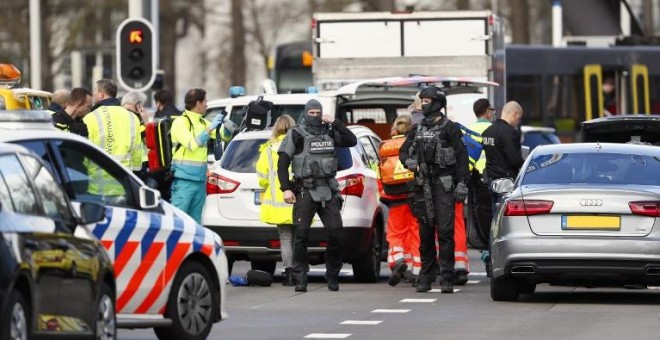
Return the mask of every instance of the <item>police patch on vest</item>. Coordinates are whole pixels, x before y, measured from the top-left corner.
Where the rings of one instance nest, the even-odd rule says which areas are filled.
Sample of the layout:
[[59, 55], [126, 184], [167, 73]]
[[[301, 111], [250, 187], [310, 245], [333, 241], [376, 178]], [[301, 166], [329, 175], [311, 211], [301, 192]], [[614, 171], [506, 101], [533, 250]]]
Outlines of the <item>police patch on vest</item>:
[[334, 151], [334, 141], [332, 140], [311, 140], [309, 143], [309, 152], [312, 153], [325, 153], [329, 152]]

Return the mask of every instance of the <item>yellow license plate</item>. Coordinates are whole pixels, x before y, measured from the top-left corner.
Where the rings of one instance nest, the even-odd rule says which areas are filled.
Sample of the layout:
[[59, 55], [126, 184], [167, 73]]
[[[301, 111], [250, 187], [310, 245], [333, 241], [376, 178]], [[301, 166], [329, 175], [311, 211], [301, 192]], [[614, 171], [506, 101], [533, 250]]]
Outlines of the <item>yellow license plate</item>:
[[562, 215], [562, 229], [569, 230], [620, 230], [621, 224], [621, 220], [620, 216], [596, 216], [598, 215], [588, 216]]

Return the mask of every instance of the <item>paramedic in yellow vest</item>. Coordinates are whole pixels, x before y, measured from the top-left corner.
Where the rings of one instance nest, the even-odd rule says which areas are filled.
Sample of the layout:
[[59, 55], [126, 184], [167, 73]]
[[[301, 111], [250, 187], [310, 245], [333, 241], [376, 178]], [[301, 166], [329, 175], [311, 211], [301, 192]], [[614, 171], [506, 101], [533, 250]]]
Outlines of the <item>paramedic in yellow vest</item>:
[[[91, 112], [84, 117], [83, 121], [87, 127], [89, 140], [101, 148], [124, 167], [137, 173], [141, 170], [142, 146], [139, 129], [141, 124], [134, 114], [122, 107], [120, 101], [116, 98], [117, 92], [117, 86], [112, 80], [102, 79], [97, 81], [93, 95], [94, 105]], [[106, 196], [118, 196], [122, 197], [126, 195], [125, 189], [117, 181], [94, 164], [88, 164], [88, 173], [91, 178], [89, 186], [89, 193]]]
[[[486, 157], [483, 150], [481, 155], [476, 162], [471, 158], [469, 160], [469, 166], [471, 174], [470, 181], [470, 192], [473, 212], [475, 216], [477, 235], [486, 246], [489, 242], [490, 226], [492, 218], [492, 208], [491, 195], [488, 188], [488, 185], [483, 176], [486, 164]], [[491, 125], [495, 114], [495, 111], [488, 99], [482, 98], [474, 102], [473, 109], [478, 121], [467, 128], [480, 134]], [[481, 258], [488, 267], [489, 265], [489, 250], [483, 250]], [[470, 136], [474, 139], [481, 143], [482, 138], [474, 136]]]
[[208, 152], [207, 141], [215, 135], [215, 129], [221, 124], [223, 117], [220, 113], [210, 122], [203, 117], [206, 113], [207, 105], [206, 90], [196, 88], [188, 91], [184, 98], [185, 110], [182, 115], [174, 120], [170, 132], [173, 147], [171, 168], [174, 173], [174, 178], [171, 188], [171, 203], [189, 215], [199, 223], [201, 223], [201, 217], [206, 198], [206, 185]]
[[144, 180], [146, 180], [147, 167], [148, 163], [148, 158], [145, 140], [145, 133], [144, 118], [146, 114], [144, 109], [144, 105], [147, 99], [146, 95], [140, 92], [130, 92], [122, 97], [121, 104], [124, 108], [133, 113], [140, 123], [139, 130], [142, 143], [142, 165], [139, 177]]
[[280, 247], [282, 260], [284, 269], [282, 286], [294, 286], [292, 267], [293, 263], [293, 239], [294, 227], [292, 219], [293, 209], [293, 205], [284, 202], [284, 198], [277, 175], [277, 165], [279, 158], [277, 153], [282, 141], [286, 135], [287, 131], [295, 126], [295, 121], [291, 116], [284, 114], [277, 119], [272, 129], [272, 136], [270, 140], [260, 146], [260, 156], [256, 165], [257, 174], [260, 187], [265, 189], [261, 202], [260, 213], [260, 220], [263, 222], [276, 225], [280, 240]]

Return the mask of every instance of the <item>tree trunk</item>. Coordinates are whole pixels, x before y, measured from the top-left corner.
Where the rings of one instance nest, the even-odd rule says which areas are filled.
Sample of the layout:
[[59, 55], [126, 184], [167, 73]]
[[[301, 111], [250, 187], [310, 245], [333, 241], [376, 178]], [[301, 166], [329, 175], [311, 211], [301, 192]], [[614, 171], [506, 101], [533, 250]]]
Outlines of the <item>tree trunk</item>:
[[164, 72], [164, 88], [176, 96], [176, 71], [175, 67], [176, 57], [176, 47], [177, 35], [176, 28], [177, 16], [174, 12], [171, 1], [161, 1], [160, 3], [159, 32], [159, 40], [160, 48], [159, 53], [160, 67]]
[[648, 37], [655, 36], [655, 30], [653, 18], [653, 0], [644, 0], [643, 5], [643, 19], [644, 35]]
[[246, 82], [246, 71], [245, 48], [245, 28], [243, 20], [242, 4], [242, 0], [231, 0], [232, 22], [232, 41], [231, 64], [231, 84], [245, 86]]
[[519, 44], [530, 44], [529, 19], [530, 14], [528, 0], [509, 0], [509, 5], [511, 9], [510, 13], [510, 17], [512, 36], [512, 42]]

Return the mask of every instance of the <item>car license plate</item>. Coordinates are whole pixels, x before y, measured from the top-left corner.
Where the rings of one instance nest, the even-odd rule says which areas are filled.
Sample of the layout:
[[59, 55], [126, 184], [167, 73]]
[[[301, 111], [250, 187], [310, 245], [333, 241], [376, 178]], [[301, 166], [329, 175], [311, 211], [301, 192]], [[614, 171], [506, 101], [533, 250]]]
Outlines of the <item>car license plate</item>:
[[567, 230], [620, 230], [620, 226], [621, 220], [620, 216], [605, 216], [593, 215], [589, 216], [575, 215], [562, 215], [562, 229]]
[[261, 205], [264, 193], [264, 191], [260, 190], [255, 190], [254, 193], [254, 204], [257, 205]]

